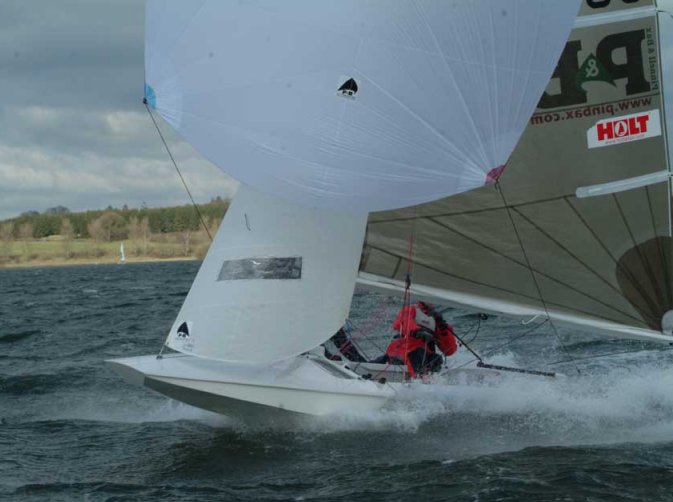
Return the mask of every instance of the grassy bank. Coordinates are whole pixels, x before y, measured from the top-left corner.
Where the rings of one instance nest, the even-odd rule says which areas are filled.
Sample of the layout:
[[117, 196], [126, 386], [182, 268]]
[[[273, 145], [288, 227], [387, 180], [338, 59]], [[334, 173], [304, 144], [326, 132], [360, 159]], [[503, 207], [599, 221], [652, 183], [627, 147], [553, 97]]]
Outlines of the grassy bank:
[[[110, 263], [118, 263], [120, 259], [120, 241], [104, 242], [97, 242], [89, 238], [82, 238], [67, 240], [58, 235], [42, 239], [29, 239], [0, 242], [0, 267], [31, 267]], [[204, 232], [195, 232], [187, 237], [184, 233], [170, 233], [154, 236], [149, 240], [143, 241], [123, 240], [126, 262], [132, 262], [192, 259], [202, 259], [207, 252], [209, 240]]]

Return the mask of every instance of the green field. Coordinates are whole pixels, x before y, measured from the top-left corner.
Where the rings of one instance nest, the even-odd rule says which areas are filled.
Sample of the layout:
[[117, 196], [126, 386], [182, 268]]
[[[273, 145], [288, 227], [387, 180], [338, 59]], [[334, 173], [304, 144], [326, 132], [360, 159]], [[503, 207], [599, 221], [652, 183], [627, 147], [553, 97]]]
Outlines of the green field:
[[[0, 242], [0, 267], [61, 265], [91, 263], [118, 263], [120, 258], [120, 241], [98, 242], [88, 238], [65, 240], [59, 235], [41, 239], [16, 240]], [[180, 233], [171, 233], [154, 236], [148, 241], [123, 240], [126, 262], [161, 260], [190, 259], [202, 259], [207, 251], [210, 240], [204, 231], [194, 232], [188, 237]]]

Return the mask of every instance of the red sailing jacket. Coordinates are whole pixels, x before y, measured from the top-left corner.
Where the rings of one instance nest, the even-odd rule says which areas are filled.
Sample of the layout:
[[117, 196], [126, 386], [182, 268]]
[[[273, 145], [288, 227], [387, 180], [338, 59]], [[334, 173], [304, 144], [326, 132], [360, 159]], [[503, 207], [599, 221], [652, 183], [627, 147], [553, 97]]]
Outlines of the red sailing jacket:
[[437, 345], [440, 351], [444, 353], [446, 356], [450, 356], [456, 352], [458, 348], [457, 340], [454, 334], [453, 327], [447, 323], [444, 329], [439, 327], [436, 329], [434, 334]]
[[411, 352], [419, 348], [423, 348], [429, 351], [429, 348], [423, 339], [414, 337], [412, 334], [422, 328], [415, 322], [416, 314], [416, 307], [411, 305], [402, 309], [398, 314], [393, 323], [393, 327], [401, 336], [393, 340], [387, 348], [386, 353], [389, 357], [397, 358], [406, 362], [406, 355]]
[[[416, 322], [416, 307], [412, 305], [402, 308], [393, 322], [393, 328], [400, 333], [400, 337], [395, 339], [391, 342], [386, 350], [386, 355], [391, 358], [395, 358], [404, 362], [407, 366], [412, 377], [415, 377], [415, 372], [411, 363], [408, 358], [408, 354], [421, 347], [429, 353], [434, 353], [432, 347], [422, 338], [413, 336], [413, 334], [422, 328]], [[446, 324], [445, 326], [437, 326], [434, 332], [434, 336], [436, 344], [440, 351], [446, 355], [449, 356], [456, 352], [458, 347], [457, 342], [451, 325]]]

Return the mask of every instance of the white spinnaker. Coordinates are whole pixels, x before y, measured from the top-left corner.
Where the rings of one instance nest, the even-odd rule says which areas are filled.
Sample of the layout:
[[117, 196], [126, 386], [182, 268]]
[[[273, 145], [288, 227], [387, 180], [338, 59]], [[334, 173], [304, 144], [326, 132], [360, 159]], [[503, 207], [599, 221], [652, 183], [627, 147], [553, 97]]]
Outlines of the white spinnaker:
[[[579, 8], [580, 0], [300, 0], [196, 1], [148, 0], [146, 12], [146, 98], [153, 108], [208, 159], [239, 180], [259, 190], [313, 206], [368, 211], [410, 206], [482, 186], [501, 172], [549, 80]], [[350, 78], [355, 81], [358, 91], [344, 94], [338, 91]]]
[[[268, 195], [242, 185], [228, 211], [172, 328], [167, 343], [172, 349], [203, 357], [232, 361], [267, 362], [297, 355], [322, 343], [342, 326], [349, 312], [364, 236], [367, 214], [311, 208]], [[260, 278], [277, 273], [284, 274], [286, 278]], [[274, 260], [282, 264], [275, 270], [268, 265]]]

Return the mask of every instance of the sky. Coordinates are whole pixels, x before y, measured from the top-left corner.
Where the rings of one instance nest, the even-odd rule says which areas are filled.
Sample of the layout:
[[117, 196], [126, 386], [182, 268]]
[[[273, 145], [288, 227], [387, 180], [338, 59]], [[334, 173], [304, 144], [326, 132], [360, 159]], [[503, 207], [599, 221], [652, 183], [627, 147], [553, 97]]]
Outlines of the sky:
[[[143, 60], [144, 0], [2, 0], [0, 10], [0, 191], [0, 220], [31, 210], [41, 211], [60, 205], [76, 210], [116, 207], [166, 206], [190, 203], [143, 104]], [[196, 200], [201, 203], [217, 196], [228, 196], [235, 192], [237, 183], [201, 157], [163, 123], [162, 130]]]
[[[76, 210], [116, 207], [166, 206], [190, 203], [143, 104], [143, 54], [144, 0], [2, 0], [0, 11], [0, 211], [0, 220], [31, 210], [41, 211], [60, 205]], [[217, 196], [227, 197], [235, 193], [237, 182], [205, 160], [167, 126], [159, 121], [172, 151], [196, 200], [203, 203]], [[673, 40], [662, 40], [664, 51], [673, 67]], [[659, 0], [660, 8], [673, 11], [673, 0]], [[668, 29], [673, 33], [672, 18]]]

